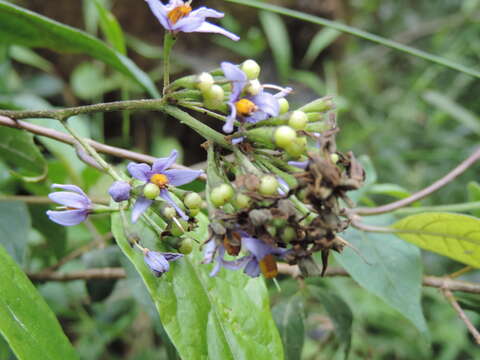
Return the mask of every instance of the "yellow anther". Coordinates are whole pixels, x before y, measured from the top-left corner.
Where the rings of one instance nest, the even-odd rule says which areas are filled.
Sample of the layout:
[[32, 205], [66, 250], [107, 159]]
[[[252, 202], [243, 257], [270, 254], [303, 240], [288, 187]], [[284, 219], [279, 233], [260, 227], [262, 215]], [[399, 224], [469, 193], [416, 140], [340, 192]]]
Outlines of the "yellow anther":
[[155, 174], [151, 176], [150, 181], [152, 183], [156, 185], [161, 188], [164, 188], [169, 182], [169, 180], [167, 176], [163, 174]]
[[273, 278], [277, 276], [278, 272], [277, 263], [275, 257], [271, 254], [267, 254], [261, 261], [260, 259], [259, 266], [261, 271], [265, 278]]
[[188, 15], [192, 10], [191, 6], [188, 4], [184, 4], [173, 9], [169, 12], [168, 12], [167, 16], [171, 23], [171, 24], [175, 24], [182, 18]]
[[251, 101], [247, 99], [241, 99], [235, 103], [235, 108], [236, 106], [237, 113], [243, 116], [247, 116], [251, 114], [257, 110], [257, 106]]

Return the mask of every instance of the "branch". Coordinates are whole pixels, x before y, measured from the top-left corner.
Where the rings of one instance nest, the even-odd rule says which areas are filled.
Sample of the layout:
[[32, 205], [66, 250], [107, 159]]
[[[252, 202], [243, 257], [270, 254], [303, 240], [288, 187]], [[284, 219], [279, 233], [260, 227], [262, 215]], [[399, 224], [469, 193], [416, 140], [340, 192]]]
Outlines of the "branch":
[[[44, 136], [75, 147], [76, 141], [71, 135], [45, 127], [40, 126], [24, 121], [18, 120], [16, 121], [10, 118], [6, 117], [0, 115], [0, 126], [5, 126], [25, 130], [37, 135]], [[129, 160], [137, 162], [140, 162], [152, 164], [155, 159], [154, 157], [120, 148], [107, 145], [92, 140], [88, 140], [89, 144], [98, 152]], [[172, 168], [186, 169], [187, 167], [173, 163]], [[200, 177], [203, 181], [207, 178], [203, 175]]]
[[404, 199], [381, 206], [372, 208], [361, 208], [353, 209], [352, 212], [359, 215], [373, 215], [387, 213], [406, 206], [428, 196], [451, 182], [457, 177], [463, 173], [477, 161], [480, 159], [480, 147], [478, 147], [470, 156], [459, 165], [443, 177], [424, 189]]
[[[66, 273], [58, 272], [50, 272], [30, 273], [28, 275], [32, 281], [58, 281], [63, 282], [77, 280], [112, 279], [122, 279], [126, 277], [126, 271], [122, 268], [95, 268], [80, 271]], [[423, 285], [427, 287], [440, 288], [444, 288], [453, 291], [459, 291], [467, 293], [480, 294], [480, 284], [446, 278], [430, 276], [423, 277]], [[288, 275], [294, 277], [302, 277], [298, 266], [278, 263], [279, 274]], [[343, 269], [338, 268], [328, 268], [325, 275], [327, 277], [337, 277], [335, 276], [347, 277], [351, 276]]]

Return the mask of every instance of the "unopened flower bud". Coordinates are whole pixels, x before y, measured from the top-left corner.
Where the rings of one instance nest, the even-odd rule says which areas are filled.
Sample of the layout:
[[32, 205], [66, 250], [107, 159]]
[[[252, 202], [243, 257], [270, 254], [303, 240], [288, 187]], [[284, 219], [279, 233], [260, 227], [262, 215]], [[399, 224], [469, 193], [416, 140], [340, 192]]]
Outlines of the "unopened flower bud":
[[190, 254], [193, 250], [194, 241], [190, 238], [184, 238], [180, 244], [179, 250], [182, 254], [186, 255]]
[[335, 108], [335, 105], [332, 98], [330, 97], [325, 97], [323, 98], [317, 99], [301, 107], [299, 110], [306, 112], [304, 113], [317, 112], [323, 112], [331, 110]]
[[158, 197], [160, 193], [160, 189], [157, 185], [152, 183], [147, 183], [149, 184], [146, 184], [143, 190], [143, 195], [148, 199], [153, 200], [157, 197]]
[[216, 85], [213, 85], [208, 89], [206, 91], [202, 92], [204, 100], [204, 104], [207, 108], [211, 108], [214, 109], [219, 107], [223, 104], [224, 98], [224, 92], [223, 88], [219, 85], [214, 84]]
[[192, 192], [190, 193], [189, 193], [185, 196], [184, 201], [185, 206], [190, 209], [197, 209], [201, 207], [203, 201], [201, 197], [198, 193]]
[[171, 219], [176, 216], [176, 209], [169, 205], [167, 205], [162, 208], [162, 213], [167, 219]]
[[234, 190], [231, 186], [226, 184], [223, 184], [216, 187], [211, 191], [210, 198], [214, 206], [222, 206], [226, 203], [231, 200], [234, 194]]
[[111, 186], [108, 191], [108, 192], [112, 198], [115, 202], [119, 202], [127, 200], [130, 198], [131, 186], [128, 182], [124, 181], [115, 181]]
[[275, 176], [271, 175], [266, 175], [261, 178], [260, 183], [259, 192], [263, 195], [276, 195], [278, 190], [279, 183]]
[[255, 61], [251, 59], [247, 59], [241, 66], [241, 70], [244, 71], [247, 76], [248, 79], [252, 80], [257, 79], [260, 73], [261, 69], [259, 64]]
[[286, 126], [280, 126], [275, 130], [274, 135], [274, 140], [277, 146], [283, 148], [287, 147], [290, 144], [297, 138], [297, 135], [295, 130], [289, 126], [284, 125]]
[[290, 107], [289, 104], [288, 100], [285, 98], [280, 98], [279, 100], [278, 98], [279, 108], [279, 112], [280, 114], [284, 114], [288, 112]]
[[296, 110], [298, 111], [293, 111], [289, 119], [288, 125], [292, 127], [293, 129], [298, 130], [304, 130], [308, 122], [308, 118], [306, 114], [302, 111]]
[[258, 79], [254, 79], [256, 80], [250, 80], [246, 88], [246, 92], [250, 95], [254, 96], [260, 93], [262, 89], [262, 86]]
[[197, 83], [197, 88], [203, 92], [201, 93], [208, 91], [214, 84], [214, 79], [211, 74], [207, 73], [208, 72], [204, 72], [199, 75], [198, 74]]

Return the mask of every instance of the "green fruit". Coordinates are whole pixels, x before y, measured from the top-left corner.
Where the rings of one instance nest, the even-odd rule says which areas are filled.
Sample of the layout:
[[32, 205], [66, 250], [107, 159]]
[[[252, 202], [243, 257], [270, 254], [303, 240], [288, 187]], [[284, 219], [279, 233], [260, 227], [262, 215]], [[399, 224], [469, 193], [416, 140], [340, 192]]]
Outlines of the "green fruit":
[[282, 241], [288, 243], [296, 239], [297, 235], [295, 230], [293, 227], [289, 226], [286, 226], [281, 233], [280, 237]]
[[308, 118], [306, 114], [302, 111], [297, 110], [292, 113], [289, 119], [288, 125], [292, 127], [293, 129], [298, 130], [304, 130], [308, 122]]
[[193, 208], [195, 209], [190, 209], [189, 214], [193, 217], [195, 217], [200, 211], [200, 209], [198, 208]]
[[201, 207], [203, 201], [201, 197], [198, 193], [192, 192], [190, 192], [185, 196], [184, 201], [185, 206], [190, 209], [197, 209]]
[[256, 79], [254, 80], [250, 80], [245, 90], [248, 94], [253, 96], [259, 94], [262, 90], [262, 86], [258, 80]]
[[167, 205], [162, 209], [162, 213], [167, 219], [171, 219], [176, 216], [176, 209], [171, 206]]
[[297, 137], [296, 131], [292, 128], [289, 126], [283, 125], [285, 126], [280, 126], [275, 130], [274, 135], [274, 140], [277, 146], [281, 148], [285, 148], [289, 146]]
[[306, 138], [297, 138], [286, 147], [285, 148], [285, 152], [286, 150], [287, 154], [294, 158], [297, 158], [306, 152]]
[[244, 71], [247, 76], [248, 80], [253, 80], [257, 79], [260, 73], [261, 69], [260, 65], [255, 61], [251, 59], [247, 59], [241, 66], [241, 70]]
[[186, 238], [182, 240], [182, 241], [179, 248], [180, 253], [186, 255], [190, 254], [193, 250], [194, 242], [191, 238]]
[[242, 209], [250, 207], [251, 199], [249, 196], [243, 194], [239, 194], [235, 196], [235, 201], [234, 203], [237, 208]]
[[225, 184], [223, 184], [216, 187], [212, 190], [210, 195], [210, 199], [213, 205], [218, 207], [223, 205], [232, 199], [234, 192], [233, 188], [229, 185]]
[[289, 103], [287, 99], [285, 98], [280, 98], [279, 100], [278, 98], [279, 108], [279, 112], [280, 114], [284, 114], [288, 112], [289, 110]]
[[203, 92], [206, 92], [211, 89], [211, 88], [214, 84], [214, 79], [211, 74], [207, 73], [208, 72], [204, 72], [199, 75], [198, 74], [197, 83], [197, 88]]
[[183, 229], [178, 226], [177, 222], [172, 222], [171, 225], [170, 231], [173, 236], [179, 237], [184, 234], [185, 230], [186, 232], [188, 228], [188, 224], [187, 222], [183, 220], [179, 220], [179, 223], [182, 225]]
[[219, 85], [214, 84], [216, 85], [211, 86], [207, 91], [202, 92], [204, 100], [204, 105], [208, 108], [212, 108], [214, 109], [222, 105], [224, 100], [224, 92], [223, 88]]
[[149, 184], [146, 184], [143, 190], [143, 194], [145, 198], [152, 200], [159, 196], [160, 192], [160, 188], [156, 185], [152, 183], [147, 183]]
[[272, 175], [265, 175], [260, 179], [260, 183], [259, 192], [263, 195], [276, 195], [278, 192], [278, 188], [279, 184], [277, 179]]
[[331, 161], [335, 164], [338, 163], [339, 159], [340, 159], [338, 154], [334, 153], [333, 152], [330, 156]]

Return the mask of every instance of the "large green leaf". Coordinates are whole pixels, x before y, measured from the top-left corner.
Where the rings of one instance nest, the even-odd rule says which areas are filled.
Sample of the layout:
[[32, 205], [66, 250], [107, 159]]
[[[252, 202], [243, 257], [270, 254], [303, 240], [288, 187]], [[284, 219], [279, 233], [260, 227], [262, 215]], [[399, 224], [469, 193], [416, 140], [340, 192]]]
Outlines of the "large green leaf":
[[3, 246], [14, 259], [17, 263], [22, 264], [24, 259], [31, 223], [29, 212], [27, 206], [21, 202], [13, 202], [9, 201], [3, 202], [0, 201], [0, 246]]
[[[191, 255], [171, 264], [171, 270], [160, 278], [155, 278], [144, 262], [142, 253], [132, 248], [125, 236], [119, 214], [113, 214], [112, 219], [112, 231], [121, 249], [135, 266], [152, 297], [166, 331], [183, 359], [207, 359], [211, 360], [246, 359], [283, 359], [283, 351], [281, 341], [270, 312], [268, 294], [262, 278], [251, 279], [240, 272], [222, 270], [218, 276], [213, 278], [208, 276], [211, 266], [199, 264], [202, 256], [197, 248]], [[135, 230], [145, 245], [153, 248], [158, 241], [154, 233], [138, 224]], [[194, 235], [197, 240], [204, 241], [207, 235], [205, 217], [200, 215], [201, 227]]]
[[23, 272], [8, 254], [4, 248], [0, 245], [0, 331], [18, 358], [22, 360], [41, 359], [55, 360], [78, 359], [77, 355], [69, 342], [55, 316], [46, 303]]
[[422, 248], [449, 257], [466, 264], [476, 267], [480, 267], [480, 219], [466, 215], [451, 213], [437, 213], [433, 212], [414, 215], [404, 218], [393, 225], [394, 228], [406, 232], [397, 233], [397, 236]]
[[[392, 234], [364, 233], [352, 228], [345, 232], [344, 237], [359, 251], [360, 255], [350, 248], [346, 248], [342, 254], [335, 254], [336, 259], [359, 285], [379, 297], [410, 320], [426, 337], [428, 332], [421, 305], [422, 273], [422, 266], [419, 248], [400, 240]], [[379, 225], [385, 225], [392, 222], [392, 216], [379, 216], [366, 219], [370, 224]]]
[[26, 46], [45, 48], [63, 53], [80, 53], [89, 55], [106, 63], [135, 80], [148, 91], [151, 96], [156, 97], [160, 96], [151, 79], [128, 58], [120, 54], [98, 39], [84, 32], [60, 23], [2, 0], [0, 0], [0, 40]]
[[288, 360], [296, 360], [301, 358], [305, 338], [304, 317], [304, 313], [302, 297], [298, 295], [295, 295], [279, 303], [273, 307], [272, 312], [274, 319], [279, 330], [282, 341], [284, 347], [285, 357]]
[[4, 160], [10, 167], [21, 176], [30, 177], [42, 177], [46, 175], [47, 167], [46, 161], [33, 141], [33, 135], [25, 131], [3, 127], [0, 130], [0, 158]]

